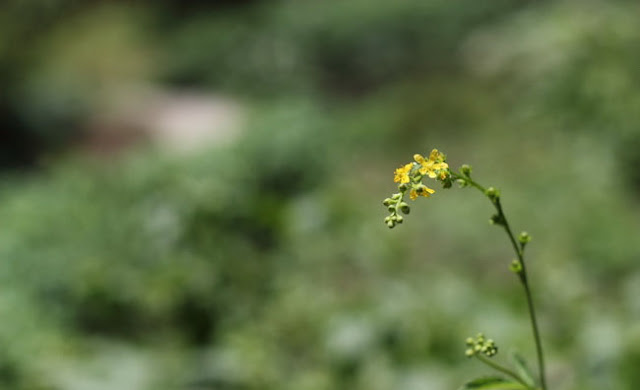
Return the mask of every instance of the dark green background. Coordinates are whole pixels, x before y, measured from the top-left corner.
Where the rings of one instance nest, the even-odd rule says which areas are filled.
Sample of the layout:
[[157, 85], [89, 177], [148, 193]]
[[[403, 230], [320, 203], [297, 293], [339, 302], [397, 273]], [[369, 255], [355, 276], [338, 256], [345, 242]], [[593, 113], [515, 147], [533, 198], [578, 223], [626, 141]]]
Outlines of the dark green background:
[[[464, 338], [480, 331], [497, 340], [503, 362], [516, 349], [533, 361], [534, 351], [520, 285], [507, 268], [513, 256], [503, 232], [487, 224], [493, 207], [474, 190], [453, 188], [415, 202], [405, 224], [389, 231], [382, 222], [386, 212], [380, 202], [394, 191], [393, 170], [418, 153], [427, 154], [434, 146], [446, 153], [452, 168], [469, 162], [479, 183], [500, 188], [506, 212], [514, 229], [530, 231], [529, 267], [547, 358], [550, 389], [637, 389], [640, 384], [640, 245], [638, 241], [640, 207], [640, 7], [633, 1], [336, 0], [332, 1], [8, 1], [0, 9], [0, 381], [6, 389], [273, 389], [451, 390], [485, 369], [464, 357]], [[83, 146], [94, 122], [123, 88], [143, 85], [170, 95], [190, 91], [224, 97], [243, 108], [242, 132], [233, 142], [179, 155], [143, 143], [111, 156], [95, 156]]]

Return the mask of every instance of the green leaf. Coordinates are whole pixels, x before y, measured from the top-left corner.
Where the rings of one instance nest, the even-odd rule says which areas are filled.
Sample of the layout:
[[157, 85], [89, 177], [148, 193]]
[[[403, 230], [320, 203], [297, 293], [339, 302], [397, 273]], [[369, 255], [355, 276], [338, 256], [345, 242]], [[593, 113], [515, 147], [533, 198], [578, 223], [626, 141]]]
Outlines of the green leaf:
[[525, 390], [528, 388], [520, 383], [509, 380], [504, 379], [500, 377], [480, 377], [482, 378], [477, 378], [468, 382], [461, 387], [460, 390], [472, 390], [470, 389], [479, 390]]
[[537, 387], [535, 382], [534, 377], [530, 369], [529, 369], [525, 359], [520, 355], [518, 353], [514, 352], [512, 356], [517, 372], [520, 377], [529, 387], [533, 388]]

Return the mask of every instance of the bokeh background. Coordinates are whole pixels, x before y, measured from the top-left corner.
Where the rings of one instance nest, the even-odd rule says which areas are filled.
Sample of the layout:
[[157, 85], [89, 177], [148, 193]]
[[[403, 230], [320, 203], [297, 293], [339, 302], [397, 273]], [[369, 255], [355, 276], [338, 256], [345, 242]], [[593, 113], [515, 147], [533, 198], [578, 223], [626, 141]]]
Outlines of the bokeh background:
[[464, 357], [464, 338], [481, 331], [497, 340], [503, 362], [514, 349], [535, 361], [522, 293], [508, 266], [513, 255], [502, 231], [487, 225], [493, 207], [473, 190], [452, 188], [416, 202], [406, 223], [391, 231], [381, 222], [387, 213], [380, 201], [394, 191], [393, 170], [417, 152], [425, 154], [436, 147], [448, 154], [451, 166], [470, 163], [479, 182], [501, 188], [512, 227], [530, 231], [529, 266], [540, 319], [552, 389], [637, 389], [640, 385], [640, 59], [640, 5], [635, 1], [412, 0], [252, 1], [158, 0], [154, 1], [4, 0], [0, 10], [0, 386], [5, 389], [98, 390], [158, 389], [425, 390], [453, 389], [485, 369]]

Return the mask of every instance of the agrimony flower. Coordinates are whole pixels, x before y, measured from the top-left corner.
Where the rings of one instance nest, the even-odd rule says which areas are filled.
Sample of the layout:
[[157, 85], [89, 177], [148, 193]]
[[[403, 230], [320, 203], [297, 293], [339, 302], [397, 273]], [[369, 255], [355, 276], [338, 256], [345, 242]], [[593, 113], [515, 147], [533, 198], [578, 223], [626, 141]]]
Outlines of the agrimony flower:
[[411, 201], [417, 199], [419, 195], [420, 196], [428, 197], [436, 191], [422, 184], [418, 184], [418, 185], [411, 189], [410, 193], [409, 194]]
[[411, 171], [413, 167], [413, 163], [408, 163], [402, 167], [395, 170], [394, 182], [405, 183], [409, 183], [410, 179], [409, 174]]
[[438, 149], [433, 149], [430, 154], [428, 160], [423, 156], [419, 154], [414, 154], [414, 160], [420, 165], [419, 170], [420, 174], [429, 176], [430, 178], [434, 178], [438, 177], [439, 171], [443, 171], [448, 169], [448, 165], [445, 161], [445, 155], [437, 150]]

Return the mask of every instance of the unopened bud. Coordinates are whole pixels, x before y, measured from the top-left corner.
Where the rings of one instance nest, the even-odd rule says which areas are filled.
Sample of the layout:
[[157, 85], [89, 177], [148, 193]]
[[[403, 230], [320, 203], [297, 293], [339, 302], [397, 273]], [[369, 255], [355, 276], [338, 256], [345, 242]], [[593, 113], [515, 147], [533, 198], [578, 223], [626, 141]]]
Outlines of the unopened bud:
[[471, 177], [470, 176], [472, 170], [470, 165], [465, 164], [461, 166], [460, 170], [463, 175], [467, 177]]
[[510, 269], [510, 270], [516, 274], [520, 274], [522, 271], [522, 263], [517, 259], [513, 259], [509, 267]]
[[488, 198], [494, 202], [498, 199], [500, 195], [499, 190], [493, 187], [490, 187], [485, 190], [485, 195], [489, 197]]
[[520, 233], [518, 239], [521, 244], [524, 245], [531, 241], [531, 236], [526, 232], [524, 231]]
[[403, 202], [399, 204], [399, 206], [400, 210], [405, 214], [409, 214], [410, 212], [410, 207], [407, 203]]
[[492, 224], [499, 225], [503, 225], [504, 223], [504, 221], [501, 215], [500, 214], [496, 214], [492, 216], [489, 221], [491, 225]]

